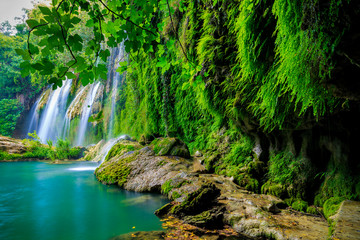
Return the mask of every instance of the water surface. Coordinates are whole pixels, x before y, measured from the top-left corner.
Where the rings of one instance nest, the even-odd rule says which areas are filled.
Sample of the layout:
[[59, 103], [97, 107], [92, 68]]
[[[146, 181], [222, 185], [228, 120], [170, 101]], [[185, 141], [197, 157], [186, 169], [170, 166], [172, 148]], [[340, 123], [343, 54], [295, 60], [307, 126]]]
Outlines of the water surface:
[[94, 240], [108, 239], [117, 235], [134, 231], [145, 231], [161, 229], [161, 221], [152, 213], [168, 201], [157, 194], [143, 194], [125, 191], [113, 186], [106, 186], [98, 183], [93, 173], [96, 163], [81, 163], [56, 165], [39, 162], [8, 162], [0, 164], [0, 239], [10, 240], [14, 239], [29, 240], [35, 239], [40, 240], [77, 240], [81, 239]]

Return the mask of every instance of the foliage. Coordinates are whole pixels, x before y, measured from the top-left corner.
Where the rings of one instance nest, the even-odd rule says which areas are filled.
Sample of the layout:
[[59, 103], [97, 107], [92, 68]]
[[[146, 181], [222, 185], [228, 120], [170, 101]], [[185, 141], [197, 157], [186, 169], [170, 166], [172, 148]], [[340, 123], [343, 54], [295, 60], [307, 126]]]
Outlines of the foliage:
[[[264, 192], [306, 199], [305, 188], [309, 181], [313, 181], [313, 169], [306, 156], [295, 155], [287, 149], [282, 148], [270, 153], [268, 180], [265, 184], [257, 180], [255, 174], [250, 173], [254, 143], [252, 137], [257, 132], [268, 132], [286, 129], [300, 129], [319, 120], [347, 107], [343, 100], [336, 97], [329, 89], [329, 80], [336, 65], [336, 52], [341, 51], [341, 39], [349, 29], [346, 12], [354, 2], [349, 0], [328, 0], [326, 8], [320, 7], [321, 2], [313, 0], [304, 1], [268, 0], [258, 1], [204, 0], [200, 1], [184, 0], [135, 0], [131, 1], [53, 0], [51, 6], [40, 6], [31, 13], [32, 18], [27, 21], [30, 41], [27, 50], [20, 49], [16, 52], [23, 57], [22, 78], [28, 74], [41, 75], [56, 87], [60, 85], [64, 77], [74, 77], [73, 72], [79, 75], [79, 79], [84, 85], [97, 79], [106, 77], [106, 61], [112, 48], [123, 42], [128, 56], [128, 62], [122, 62], [117, 71], [126, 75], [126, 80], [119, 90], [120, 99], [117, 105], [115, 134], [126, 133], [138, 139], [143, 135], [153, 139], [157, 137], [178, 137], [188, 144], [191, 152], [198, 150], [207, 150], [211, 156], [204, 156], [208, 171], [234, 176], [237, 182], [258, 190], [260, 183]], [[357, 179], [348, 176], [345, 171], [338, 169], [334, 172], [328, 171], [320, 193], [323, 201], [336, 194], [356, 198], [354, 190], [360, 189]], [[60, 60], [54, 56], [61, 56]]]
[[0, 135], [7, 136], [11, 136], [13, 131], [14, 131], [17, 121], [20, 116], [21, 112], [23, 111], [23, 107], [19, 102], [17, 99], [1, 99], [0, 102]]
[[296, 210], [299, 211], [306, 212], [308, 207], [308, 203], [307, 202], [300, 199], [298, 199], [292, 203], [291, 207]]
[[345, 199], [346, 198], [340, 197], [332, 197], [325, 201], [324, 206], [324, 214], [327, 219], [331, 216], [335, 214], [338, 210], [341, 204]]

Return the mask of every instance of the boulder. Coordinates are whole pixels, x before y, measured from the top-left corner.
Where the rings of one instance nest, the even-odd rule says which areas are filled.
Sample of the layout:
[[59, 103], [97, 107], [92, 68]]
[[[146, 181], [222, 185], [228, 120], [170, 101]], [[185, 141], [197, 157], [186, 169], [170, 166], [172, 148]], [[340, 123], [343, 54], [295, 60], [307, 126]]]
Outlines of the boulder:
[[167, 156], [165, 155], [177, 156], [185, 158], [190, 158], [190, 153], [186, 144], [177, 138], [157, 138], [150, 144], [153, 148], [153, 150], [157, 156]]

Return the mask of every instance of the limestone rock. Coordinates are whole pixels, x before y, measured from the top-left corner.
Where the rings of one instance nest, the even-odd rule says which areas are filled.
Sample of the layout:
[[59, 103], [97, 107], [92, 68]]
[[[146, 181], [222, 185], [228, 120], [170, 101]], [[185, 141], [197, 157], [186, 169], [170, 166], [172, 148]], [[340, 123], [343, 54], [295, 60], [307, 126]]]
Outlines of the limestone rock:
[[15, 139], [8, 137], [6, 137], [0, 136], [0, 151], [2, 151], [6, 152], [10, 154], [20, 154], [26, 152], [26, 147], [22, 142], [21, 140]]
[[335, 227], [333, 235], [333, 239], [339, 239], [343, 240], [348, 239], [360, 239], [360, 202], [346, 200], [342, 202], [337, 214], [334, 217]]

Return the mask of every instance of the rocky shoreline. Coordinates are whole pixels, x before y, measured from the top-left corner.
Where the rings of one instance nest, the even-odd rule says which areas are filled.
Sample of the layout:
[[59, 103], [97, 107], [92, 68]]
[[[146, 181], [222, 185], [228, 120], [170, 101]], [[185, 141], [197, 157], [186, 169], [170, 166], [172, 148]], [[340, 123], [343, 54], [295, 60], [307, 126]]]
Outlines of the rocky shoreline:
[[[130, 141], [122, 141], [113, 147], [112, 152], [133, 144], [135, 150], [111, 155], [95, 172], [98, 180], [105, 184], [115, 184], [127, 190], [141, 192], [156, 192], [164, 194], [172, 201], [155, 212], [160, 218], [168, 220], [172, 219], [168, 225], [172, 225], [171, 221], [178, 221], [177, 225], [192, 226], [194, 230], [180, 233], [179, 235], [174, 234], [174, 229], [170, 229], [162, 235], [164, 239], [272, 239], [329, 239], [329, 224], [323, 216], [295, 211], [279, 198], [270, 195], [258, 194], [245, 190], [234, 183], [233, 178], [206, 173], [199, 160], [195, 156], [191, 161], [183, 156], [189, 156], [186, 146], [179, 139], [160, 139], [156, 142], [149, 145], [140, 147], [138, 143]], [[225, 229], [230, 229], [227, 235], [219, 234]], [[338, 238], [341, 239], [360, 239], [353, 234], [352, 238]], [[181, 148], [181, 151], [174, 151]], [[360, 217], [360, 212], [356, 216]], [[193, 234], [191, 238], [189, 234]]]

